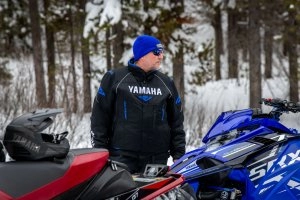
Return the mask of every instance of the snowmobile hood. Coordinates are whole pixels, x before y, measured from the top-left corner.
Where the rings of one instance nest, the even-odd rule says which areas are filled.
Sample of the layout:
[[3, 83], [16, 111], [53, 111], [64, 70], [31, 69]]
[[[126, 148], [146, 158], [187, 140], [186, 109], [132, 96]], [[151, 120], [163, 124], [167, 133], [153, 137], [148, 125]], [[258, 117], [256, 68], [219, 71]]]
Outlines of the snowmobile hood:
[[[242, 135], [248, 134], [255, 135], [250, 132], [262, 126], [273, 131], [283, 132], [287, 133], [294, 134], [293, 130], [290, 129], [280, 123], [276, 119], [263, 116], [261, 116], [261, 113], [257, 113], [257, 110], [251, 109], [245, 109], [243, 110], [229, 111], [221, 113], [219, 117], [218, 117], [216, 121], [202, 140], [205, 144], [209, 141], [221, 135], [225, 135], [227, 133], [236, 129], [241, 129], [252, 130], [248, 133], [244, 132]], [[262, 134], [264, 133], [259, 133]]]
[[251, 109], [245, 109], [243, 110], [238, 110], [232, 111], [222, 112], [217, 119], [203, 139], [203, 143], [207, 143], [210, 139], [236, 128], [242, 124], [248, 122], [252, 119], [253, 110]]

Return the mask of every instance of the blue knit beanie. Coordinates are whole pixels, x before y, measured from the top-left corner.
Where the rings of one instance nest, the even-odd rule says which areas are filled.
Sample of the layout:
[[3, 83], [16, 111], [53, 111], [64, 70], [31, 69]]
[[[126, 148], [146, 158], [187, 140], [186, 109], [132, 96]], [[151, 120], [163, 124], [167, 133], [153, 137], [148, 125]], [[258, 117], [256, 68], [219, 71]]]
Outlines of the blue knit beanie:
[[156, 49], [163, 49], [163, 46], [160, 41], [156, 38], [152, 36], [146, 35], [141, 35], [137, 37], [133, 45], [133, 48], [134, 60], [137, 61], [142, 57], [152, 51]]

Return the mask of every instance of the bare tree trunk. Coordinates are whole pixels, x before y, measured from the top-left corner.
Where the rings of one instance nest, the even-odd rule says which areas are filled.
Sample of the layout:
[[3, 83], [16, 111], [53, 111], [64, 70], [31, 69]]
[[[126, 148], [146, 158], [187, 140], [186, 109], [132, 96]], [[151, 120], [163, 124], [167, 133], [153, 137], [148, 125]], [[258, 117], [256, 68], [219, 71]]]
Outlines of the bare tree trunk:
[[78, 112], [78, 107], [77, 90], [77, 86], [76, 82], [77, 78], [76, 79], [75, 62], [75, 46], [74, 35], [73, 18], [73, 14], [71, 9], [70, 7], [68, 13], [69, 11], [70, 29], [70, 39], [71, 57], [71, 67], [72, 77], [73, 95], [73, 102], [72, 111], [73, 113]]
[[262, 89], [261, 88], [261, 62], [260, 57], [261, 53], [260, 44], [260, 40], [259, 27], [260, 29], [259, 20], [260, 18], [258, 13], [259, 11], [259, 7], [258, 0], [249, 0], [249, 38], [249, 51], [249, 67], [250, 79], [249, 77], [250, 85], [250, 107], [256, 108], [260, 108], [261, 104], [259, 102], [261, 98]]
[[289, 84], [290, 82], [289, 92], [290, 100], [295, 102], [299, 102], [299, 98], [298, 81], [299, 81], [298, 76], [298, 71], [297, 52], [297, 43], [294, 41], [297, 41], [297, 26], [295, 16], [296, 18], [296, 11], [293, 9], [289, 9], [289, 14], [288, 23], [286, 29], [286, 38], [285, 36], [287, 47], [286, 45], [289, 61]]
[[113, 40], [112, 38], [113, 50], [113, 64], [114, 68], [118, 68], [122, 66], [120, 62], [121, 59], [123, 55], [124, 50], [124, 46], [123, 42], [124, 38], [124, 34], [123, 29], [122, 22], [121, 19], [118, 23], [112, 26], [112, 32]]
[[220, 6], [219, 4], [216, 8], [215, 6], [215, 13], [213, 22], [213, 26], [215, 30], [215, 74], [216, 80], [220, 80], [221, 78], [221, 64], [220, 59], [221, 55], [223, 52], [223, 41], [222, 30], [221, 13]]
[[298, 75], [298, 68], [299, 68], [297, 60], [297, 51], [296, 44], [292, 44], [288, 49], [289, 59], [289, 70], [290, 74], [289, 79], [290, 86], [289, 91], [290, 100], [295, 102], [299, 102], [299, 88], [298, 84], [299, 80]]
[[106, 40], [105, 44], [106, 48], [106, 53], [107, 69], [108, 71], [112, 69], [113, 68], [112, 66], [111, 51], [111, 39], [110, 41], [111, 33], [111, 28], [109, 25], [106, 29]]
[[[46, 38], [46, 46], [47, 44], [46, 50], [47, 56], [48, 76], [48, 107], [54, 107], [56, 106], [55, 95], [55, 91], [56, 81], [55, 76], [56, 72], [55, 57], [55, 48], [54, 43], [55, 45], [54, 37], [54, 33], [53, 28], [51, 22], [46, 22], [45, 28]], [[50, 1], [46, 0], [44, 0], [44, 9], [46, 18], [47, 20], [49, 16], [50, 17], [48, 12], [49, 4]]]
[[[183, 43], [183, 39], [181, 38], [177, 38], [179, 44], [178, 50], [174, 56], [173, 59], [173, 76], [176, 88], [178, 89], [179, 95], [181, 99], [183, 109], [185, 106], [185, 96], [184, 77], [184, 59], [183, 48], [184, 50]], [[171, 4], [174, 5], [174, 8], [172, 9], [175, 15], [176, 16], [180, 16], [184, 10], [184, 4], [183, 0], [171, 0]], [[175, 27], [181, 29], [181, 24], [177, 24], [177, 27]]]
[[[249, 37], [249, 33], [248, 31], [249, 27], [247, 22], [249, 21], [248, 9], [245, 9], [244, 6], [245, 1], [238, 1], [235, 3], [237, 3], [236, 7], [238, 8], [237, 11], [237, 18], [238, 18], [236, 22], [236, 38], [238, 47], [237, 49], [240, 54], [241, 52], [241, 57], [243, 62], [248, 62], [249, 60], [249, 40], [248, 42]], [[244, 9], [239, 9], [242, 8]]]
[[[80, 16], [81, 24], [80, 22], [81, 30], [81, 51], [83, 70], [83, 81], [84, 101], [84, 107], [83, 109], [84, 113], [92, 112], [91, 111], [91, 73], [89, 55], [89, 39], [83, 37], [83, 29], [85, 22], [85, 14], [82, 13]], [[79, 0], [80, 6], [80, 8], [84, 10], [85, 8], [86, 0]]]
[[37, 106], [39, 107], [43, 107], [47, 106], [46, 91], [44, 73], [42, 57], [42, 48], [40, 30], [41, 29], [39, 19], [38, 1], [36, 0], [29, 0], [29, 9], [31, 25], [32, 39], [34, 66], [35, 71], [36, 89]]
[[82, 37], [81, 42], [82, 43], [82, 47], [81, 51], [83, 67], [83, 82], [84, 100], [84, 113], [92, 112], [91, 111], [91, 73], [89, 55], [88, 51], [89, 47], [89, 44], [88, 39]]
[[[6, 39], [4, 45], [3, 52], [4, 50], [4, 56], [10, 55], [13, 51], [13, 46], [15, 46], [15, 44], [13, 44], [13, 34], [7, 34]], [[14, 6], [12, 5], [16, 4], [12, 1], [7, 1], [7, 7], [9, 8], [8, 11], [7, 16], [8, 14], [9, 19], [13, 18]], [[3, 20], [5, 19], [0, 19]]]
[[[151, 30], [151, 25], [152, 23], [150, 22], [153, 22], [150, 17], [147, 17], [147, 18], [143, 25], [144, 27], [144, 33], [147, 34], [151, 35], [152, 31]], [[149, 9], [151, 5], [150, 6], [151, 2], [148, 0], [142, 0], [143, 2], [143, 8], [145, 13], [148, 13]]]
[[273, 45], [273, 35], [274, 37], [273, 31], [271, 27], [266, 27], [265, 32], [264, 39], [264, 43], [265, 61], [265, 70], [264, 74], [265, 78], [272, 78], [272, 63]]
[[274, 12], [276, 5], [276, 1], [271, 0], [267, 0], [265, 3], [266, 12], [262, 13], [264, 14], [263, 20], [265, 25], [264, 44], [265, 63], [265, 67], [264, 76], [266, 79], [271, 78], [272, 78], [272, 62], [273, 48], [274, 26], [276, 18], [274, 20], [274, 16], [277, 14]]
[[179, 49], [178, 54], [177, 52], [173, 59], [173, 72], [174, 82], [177, 89], [178, 89], [179, 95], [181, 97], [181, 101], [184, 108], [185, 103], [184, 82], [184, 68], [183, 51], [183, 47], [182, 45]]
[[244, 62], [248, 62], [249, 60], [249, 45], [250, 41], [248, 40], [249, 36], [249, 35], [248, 31], [249, 27], [241, 25], [239, 26], [238, 37], [239, 43], [241, 47], [242, 59]]
[[237, 42], [237, 11], [236, 7], [235, 9], [228, 8], [228, 52], [228, 77], [231, 78], [238, 78], [238, 58], [237, 47], [238, 49]]

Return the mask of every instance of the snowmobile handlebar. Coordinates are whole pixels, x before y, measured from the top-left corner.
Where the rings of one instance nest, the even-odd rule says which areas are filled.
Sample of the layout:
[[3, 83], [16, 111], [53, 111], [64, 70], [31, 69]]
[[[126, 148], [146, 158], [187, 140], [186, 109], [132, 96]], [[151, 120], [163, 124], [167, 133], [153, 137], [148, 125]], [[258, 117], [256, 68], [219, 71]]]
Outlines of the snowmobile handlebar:
[[260, 102], [262, 104], [273, 107], [272, 111], [268, 114], [270, 115], [274, 118], [278, 120], [279, 120], [280, 115], [283, 113], [293, 112], [294, 113], [300, 112], [300, 102], [296, 102], [296, 103], [291, 101], [279, 99], [279, 98], [272, 99], [270, 98], [262, 98]]
[[262, 98], [261, 100], [261, 104], [264, 103], [266, 105], [274, 107], [274, 109], [278, 112], [290, 112], [288, 111], [295, 113], [300, 112], [300, 102], [295, 102], [297, 103], [290, 101], [284, 100], [276, 98], [274, 99], [266, 98]]

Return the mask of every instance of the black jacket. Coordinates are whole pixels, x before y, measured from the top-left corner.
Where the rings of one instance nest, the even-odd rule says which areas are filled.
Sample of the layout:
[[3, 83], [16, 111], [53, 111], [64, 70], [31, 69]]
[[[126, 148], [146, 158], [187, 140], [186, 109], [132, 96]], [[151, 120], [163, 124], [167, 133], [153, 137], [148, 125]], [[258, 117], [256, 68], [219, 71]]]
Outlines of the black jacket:
[[106, 148], [110, 150], [119, 150], [132, 151], [142, 153], [158, 154], [159, 153], [170, 153], [173, 159], [179, 159], [185, 152], [185, 133], [183, 129], [183, 115], [180, 98], [173, 82], [169, 77], [158, 71], [153, 71], [146, 73], [140, 68], [133, 64], [133, 60], [130, 60], [128, 67], [113, 70], [106, 73], [103, 78], [97, 94], [94, 101], [91, 119], [91, 127], [92, 143], [95, 148]]

